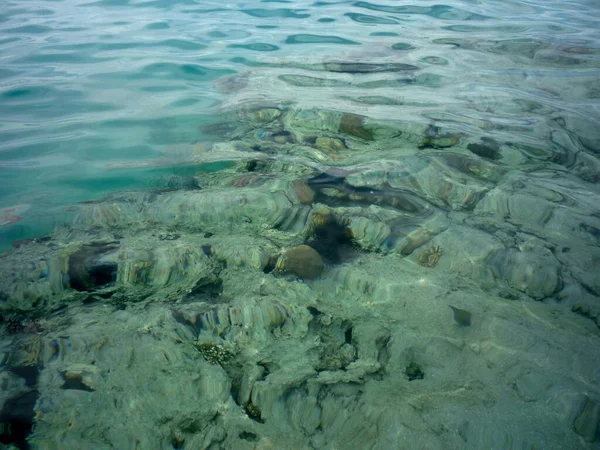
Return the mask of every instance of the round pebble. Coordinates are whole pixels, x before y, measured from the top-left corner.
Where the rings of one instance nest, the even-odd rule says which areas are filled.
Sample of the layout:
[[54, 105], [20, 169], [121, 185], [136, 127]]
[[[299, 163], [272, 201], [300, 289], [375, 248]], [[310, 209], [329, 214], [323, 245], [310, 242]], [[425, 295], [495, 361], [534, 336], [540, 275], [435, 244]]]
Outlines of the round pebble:
[[301, 245], [284, 252], [279, 259], [276, 267], [277, 271], [282, 272], [292, 273], [301, 278], [310, 279], [318, 277], [324, 271], [324, 263], [320, 254], [310, 246], [306, 245]]

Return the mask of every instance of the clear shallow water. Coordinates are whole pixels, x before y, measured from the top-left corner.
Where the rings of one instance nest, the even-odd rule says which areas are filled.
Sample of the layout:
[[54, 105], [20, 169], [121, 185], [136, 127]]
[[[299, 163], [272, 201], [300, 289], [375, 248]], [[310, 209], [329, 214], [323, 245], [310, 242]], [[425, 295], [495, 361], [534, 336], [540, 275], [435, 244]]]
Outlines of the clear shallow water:
[[[36, 447], [136, 448], [341, 448], [357, 438], [361, 448], [400, 448], [402, 439], [418, 439], [420, 448], [595, 448], [599, 401], [598, 358], [600, 195], [600, 8], [594, 1], [548, 2], [377, 2], [180, 2], [172, 1], [6, 2], [0, 16], [0, 247], [22, 246], [3, 257], [1, 298], [5, 320], [7, 374], [32, 365], [39, 370], [35, 403]], [[325, 269], [309, 258], [319, 275], [295, 265], [305, 243], [323, 256]], [[214, 345], [235, 355], [230, 366], [210, 365]], [[113, 425], [108, 411], [115, 407], [134, 418], [126, 425]], [[97, 411], [81, 411], [80, 392], [94, 392]], [[156, 429], [169, 415], [160, 408], [175, 408], [172, 426]], [[61, 409], [77, 411], [83, 416], [75, 426]], [[157, 411], [156, 416], [135, 409], [136, 400]], [[101, 434], [84, 431], [99, 416]], [[200, 407], [179, 400], [209, 397]], [[23, 390], [7, 389], [5, 398], [19, 398]], [[174, 364], [162, 367], [157, 348]], [[50, 234], [50, 241], [20, 242]], [[192, 378], [192, 392], [177, 390]], [[246, 334], [236, 331], [238, 313]], [[185, 424], [190, 416], [199, 417], [193, 427]], [[198, 344], [181, 351], [179, 342]], [[128, 383], [131, 373], [144, 381]]]

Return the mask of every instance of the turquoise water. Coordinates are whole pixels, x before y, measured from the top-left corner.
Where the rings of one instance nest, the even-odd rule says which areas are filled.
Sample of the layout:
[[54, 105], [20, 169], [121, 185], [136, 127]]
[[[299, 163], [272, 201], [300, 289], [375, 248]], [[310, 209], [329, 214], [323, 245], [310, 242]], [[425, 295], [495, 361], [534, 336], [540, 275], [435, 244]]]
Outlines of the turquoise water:
[[214, 449], [599, 448], [600, 365], [600, 5], [595, 1], [457, 1], [447, 2], [256, 0], [234, 2], [99, 0], [24, 1], [4, 2], [0, 14], [0, 252], [0, 298], [3, 328], [2, 443], [24, 448]]

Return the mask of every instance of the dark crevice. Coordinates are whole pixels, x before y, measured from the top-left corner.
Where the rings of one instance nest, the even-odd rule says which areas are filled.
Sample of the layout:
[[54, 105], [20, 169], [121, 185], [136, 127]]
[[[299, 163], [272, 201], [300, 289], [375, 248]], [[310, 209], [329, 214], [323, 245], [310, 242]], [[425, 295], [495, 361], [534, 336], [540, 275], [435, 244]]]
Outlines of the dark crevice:
[[241, 384], [241, 380], [240, 378], [236, 378], [232, 380], [230, 391], [231, 397], [233, 398], [234, 402], [240, 406], [238, 398], [239, 398], [239, 393]]
[[415, 362], [411, 362], [406, 368], [405, 370], [405, 374], [407, 377], [409, 381], [420, 380], [424, 378], [424, 373], [420, 366], [416, 363]]
[[344, 334], [344, 338], [346, 343], [348, 344], [352, 344], [353, 334], [353, 328], [354, 327], [350, 326], [345, 330]]
[[118, 265], [114, 262], [100, 261], [101, 258], [111, 252], [115, 251], [119, 247], [114, 243], [101, 243], [97, 244], [91, 244], [82, 246], [79, 250], [70, 256], [68, 260], [68, 273], [70, 286], [77, 291], [91, 291], [98, 287], [102, 287], [115, 282], [117, 277]]
[[324, 223], [316, 227], [314, 237], [307, 244], [318, 252], [328, 264], [339, 264], [349, 259], [355, 253], [353, 242], [348, 233], [345, 226], [337, 221], [333, 215], [330, 215]]
[[257, 434], [250, 432], [249, 432], [244, 431], [239, 434], [239, 438], [250, 442], [257, 442], [260, 438]]
[[223, 282], [221, 278], [204, 277], [197, 281], [195, 285], [188, 294], [184, 298], [185, 302], [196, 301], [208, 301], [213, 302], [223, 293]]
[[210, 257], [214, 256], [213, 255], [213, 250], [211, 245], [205, 244], [206, 245], [202, 245], [201, 248], [205, 256]]
[[39, 376], [39, 371], [38, 367], [34, 366], [25, 365], [23, 366], [14, 366], [9, 368], [10, 371], [24, 380], [26, 387], [36, 388]]
[[481, 137], [481, 143], [471, 143], [467, 145], [467, 149], [473, 153], [483, 158], [494, 160], [500, 159], [500, 148], [498, 143], [494, 139], [487, 137]]
[[193, 322], [187, 319], [185, 315], [179, 311], [175, 310], [171, 311], [173, 317], [177, 323], [183, 325], [193, 331], [194, 335], [196, 338], [199, 336], [200, 328], [200, 322], [198, 314]]
[[64, 371], [61, 375], [64, 381], [60, 388], [64, 390], [76, 390], [88, 392], [93, 392], [94, 390], [84, 383], [82, 376], [78, 375], [70, 375], [65, 372]]
[[382, 369], [384, 369], [390, 359], [389, 344], [391, 338], [389, 334], [387, 335], [378, 337], [376, 340], [376, 346], [378, 350], [378, 361], [381, 365]]
[[263, 270], [264, 273], [270, 273], [275, 269], [278, 258], [278, 255], [274, 255], [269, 258], [269, 259]]
[[7, 400], [0, 412], [0, 426], [1, 430], [0, 439], [0, 443], [7, 445], [12, 445], [22, 450], [26, 450], [30, 448], [27, 439], [33, 429], [35, 413], [34, 409], [39, 393], [38, 389], [33, 389], [27, 392], [19, 394]]
[[251, 160], [247, 162], [246, 166], [246, 170], [249, 172], [253, 172], [257, 169], [258, 165], [258, 161], [256, 160]]
[[313, 307], [309, 307], [307, 308], [311, 315], [315, 318], [316, 318], [323, 314], [317, 309]]
[[256, 364], [264, 368], [264, 371], [262, 375], [258, 379], [257, 377], [257, 381], [264, 381], [271, 372], [270, 368], [269, 370], [269, 365], [265, 362], [259, 362]]
[[176, 450], [183, 449], [185, 444], [185, 439], [181, 438], [172, 438], [171, 443], [173, 449], [178, 449]]

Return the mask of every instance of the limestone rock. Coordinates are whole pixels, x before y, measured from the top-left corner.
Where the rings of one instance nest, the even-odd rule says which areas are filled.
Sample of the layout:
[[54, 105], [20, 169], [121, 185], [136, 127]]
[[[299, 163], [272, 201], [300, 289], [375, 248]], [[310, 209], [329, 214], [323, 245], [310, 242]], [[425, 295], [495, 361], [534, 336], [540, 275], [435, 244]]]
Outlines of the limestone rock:
[[324, 271], [324, 264], [321, 255], [315, 250], [307, 245], [302, 245], [288, 250], [283, 253], [278, 260], [276, 266], [276, 271], [283, 273], [292, 273], [302, 278], [311, 279], [318, 277]]

